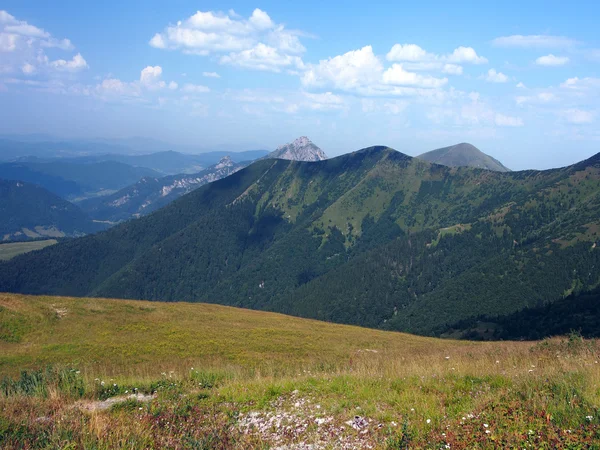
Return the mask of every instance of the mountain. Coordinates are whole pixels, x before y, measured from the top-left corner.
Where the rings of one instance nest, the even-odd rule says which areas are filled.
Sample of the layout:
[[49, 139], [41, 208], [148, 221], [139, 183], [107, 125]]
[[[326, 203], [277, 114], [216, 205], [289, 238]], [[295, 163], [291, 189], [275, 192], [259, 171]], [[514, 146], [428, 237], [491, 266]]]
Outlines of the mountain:
[[569, 167], [545, 171], [499, 172], [447, 167], [416, 159], [385, 147], [373, 147], [331, 159], [312, 163], [271, 159], [261, 160], [227, 177], [204, 186], [145, 217], [113, 227], [108, 231], [51, 246], [33, 255], [24, 254], [0, 265], [0, 291], [60, 295], [95, 296], [174, 301], [201, 301], [279, 312], [318, 319], [436, 336], [455, 331], [457, 323], [483, 316], [499, 316], [558, 301], [567, 295], [591, 289], [600, 284], [600, 249], [595, 245], [600, 231], [600, 155]]
[[142, 167], [135, 167], [118, 162], [110, 161], [105, 161], [93, 163], [79, 163], [56, 160], [51, 162], [22, 162], [0, 163], [0, 176], [5, 179], [28, 181], [42, 186], [51, 191], [68, 198], [86, 193], [95, 193], [106, 190], [117, 190], [136, 182], [145, 176], [159, 176], [158, 172]]
[[144, 177], [138, 182], [111, 195], [88, 199], [79, 203], [80, 207], [95, 219], [110, 222], [118, 222], [147, 214], [166, 205], [175, 199], [192, 191], [203, 185], [225, 177], [246, 166], [246, 163], [235, 163], [229, 156], [225, 156], [216, 164], [198, 173], [190, 175], [177, 175], [158, 178]]
[[79, 208], [41, 187], [33, 184], [9, 180], [0, 180], [0, 241], [17, 240], [25, 240], [33, 238], [50, 237], [80, 236], [103, 229], [105, 227], [95, 223]]
[[466, 143], [459, 144], [442, 148], [428, 152], [418, 156], [418, 158], [432, 163], [443, 165], [450, 167], [470, 167], [483, 169], [500, 172], [508, 172], [510, 170], [497, 160], [490, 156], [482, 152], [473, 145]]
[[309, 139], [304, 136], [298, 138], [292, 142], [284, 145], [279, 146], [276, 150], [268, 154], [265, 158], [273, 159], [273, 158], [298, 161], [319, 161], [326, 160], [327, 158], [326, 154]]

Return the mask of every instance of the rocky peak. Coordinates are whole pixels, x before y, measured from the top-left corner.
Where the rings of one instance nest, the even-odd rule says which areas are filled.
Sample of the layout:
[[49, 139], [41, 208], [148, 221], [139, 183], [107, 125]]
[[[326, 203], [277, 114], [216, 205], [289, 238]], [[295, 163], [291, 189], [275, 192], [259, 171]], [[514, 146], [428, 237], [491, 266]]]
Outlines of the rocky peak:
[[276, 150], [268, 155], [268, 158], [273, 158], [302, 161], [319, 161], [327, 159], [327, 155], [306, 136], [302, 136], [287, 144], [279, 146]]
[[231, 167], [235, 164], [234, 163], [230, 156], [224, 156], [224, 157], [220, 159], [220, 161], [215, 165], [216, 169], [219, 169], [227, 167]]

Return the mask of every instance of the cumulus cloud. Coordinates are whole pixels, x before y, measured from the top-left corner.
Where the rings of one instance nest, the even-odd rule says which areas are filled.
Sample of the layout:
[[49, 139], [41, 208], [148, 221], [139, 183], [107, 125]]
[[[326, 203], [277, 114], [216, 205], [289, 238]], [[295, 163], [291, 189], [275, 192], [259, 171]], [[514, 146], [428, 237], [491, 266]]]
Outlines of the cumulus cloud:
[[495, 123], [497, 126], [508, 127], [520, 127], [524, 125], [523, 121], [521, 118], [509, 116], [497, 113], [495, 116]]
[[221, 77], [218, 73], [214, 72], [203, 72], [203, 76], [209, 78], [219, 78]]
[[589, 77], [581, 78], [577, 77], [573, 77], [568, 79], [560, 85], [562, 88], [574, 90], [579, 90], [596, 89], [600, 88], [600, 78]]
[[50, 62], [50, 66], [59, 71], [74, 72], [80, 71], [89, 67], [86, 61], [79, 52], [71, 60], [67, 60], [61, 59]]
[[[134, 81], [128, 82], [112, 77], [107, 78], [89, 90], [104, 100], [127, 100], [135, 99], [139, 101], [148, 101], [148, 95], [152, 96], [152, 93], [158, 94], [167, 90], [173, 91], [178, 90], [179, 86], [175, 81], [166, 82], [162, 79], [163, 73], [162, 66], [147, 66], [141, 70], [139, 79]], [[160, 104], [166, 103], [164, 97]]]
[[233, 52], [220, 58], [220, 63], [246, 68], [265, 71], [278, 72], [285, 68], [295, 68], [302, 69], [304, 65], [300, 57], [286, 54], [276, 48], [268, 46], [262, 43], [258, 43], [255, 47], [239, 52]]
[[321, 87], [329, 85], [337, 89], [346, 90], [356, 89], [373, 84], [380, 83], [383, 70], [383, 66], [380, 60], [375, 55], [371, 46], [366, 46], [361, 49], [350, 51], [344, 54], [333, 57], [326, 60], [321, 60], [317, 65], [311, 65], [302, 77], [302, 81], [303, 85], [313, 87]]
[[396, 85], [413, 86], [427, 88], [436, 88], [444, 86], [448, 82], [448, 78], [437, 78], [427, 75], [422, 75], [404, 70], [401, 64], [394, 64], [383, 73], [383, 82], [387, 84]]
[[20, 74], [30, 77], [34, 75], [41, 78], [48, 77], [51, 72], [76, 72], [89, 67], [82, 55], [78, 53], [71, 58], [59, 59], [50, 61], [44, 50], [51, 48], [66, 51], [73, 51], [73, 45], [69, 39], [61, 39], [53, 37], [48, 31], [16, 18], [4, 10], [0, 10], [0, 50], [3, 73], [11, 73], [16, 76]]
[[432, 53], [426, 51], [416, 44], [395, 44], [386, 56], [387, 61], [395, 62], [430, 63], [430, 67], [444, 68], [445, 66], [441, 63], [461, 63], [484, 64], [488, 62], [487, 58], [479, 56], [473, 48], [461, 46], [455, 49], [452, 53], [444, 55], [440, 55]]
[[500, 37], [493, 40], [492, 44], [499, 47], [511, 47], [534, 48], [565, 48], [574, 46], [578, 44], [576, 40], [563, 36], [541, 35], [513, 35]]
[[275, 23], [266, 12], [256, 8], [248, 19], [244, 19], [231, 10], [227, 13], [198, 11], [190, 17], [168, 26], [161, 32], [154, 35], [150, 41], [150, 45], [158, 49], [179, 50], [185, 53], [205, 56], [220, 53], [220, 63], [251, 69], [278, 72], [287, 67], [301, 68], [303, 66], [300, 56], [306, 50], [299, 40], [300, 33], [288, 30], [283, 25]]
[[364, 96], [418, 96], [430, 99], [444, 94], [439, 88], [447, 83], [447, 79], [414, 73], [405, 69], [402, 64], [395, 64], [386, 69], [379, 57], [375, 55], [371, 46], [367, 46], [321, 61], [317, 64], [308, 64], [301, 78], [302, 85], [308, 88], [326, 88], [349, 92]]
[[561, 66], [566, 64], [570, 61], [568, 57], [560, 56], [556, 56], [552, 54], [548, 54], [550, 55], [542, 56], [536, 59], [535, 64], [543, 66]]
[[500, 83], [504, 83], [508, 81], [508, 77], [504, 74], [500, 72], [497, 72], [495, 69], [491, 68], [493, 69], [489, 69], [485, 78], [488, 82]]
[[515, 86], [520, 89], [525, 89], [526, 87], [524, 83], [522, 82], [520, 82]]

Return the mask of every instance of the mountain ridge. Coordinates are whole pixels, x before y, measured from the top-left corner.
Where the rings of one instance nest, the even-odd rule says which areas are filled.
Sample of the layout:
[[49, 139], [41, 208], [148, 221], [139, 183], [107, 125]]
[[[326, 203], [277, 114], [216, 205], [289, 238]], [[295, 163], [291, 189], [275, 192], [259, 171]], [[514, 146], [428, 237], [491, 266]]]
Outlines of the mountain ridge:
[[0, 267], [0, 291], [163, 300], [203, 301], [280, 312], [300, 316], [438, 336], [458, 321], [488, 314], [507, 314], [540, 302], [553, 302], [574, 285], [585, 289], [600, 281], [600, 251], [591, 248], [600, 224], [600, 159], [592, 157], [587, 162], [549, 171], [497, 172], [434, 165], [379, 145], [323, 161], [309, 163], [276, 159], [260, 160], [228, 177], [202, 187], [143, 218], [114, 227], [108, 231], [46, 248], [33, 258], [23, 255]]

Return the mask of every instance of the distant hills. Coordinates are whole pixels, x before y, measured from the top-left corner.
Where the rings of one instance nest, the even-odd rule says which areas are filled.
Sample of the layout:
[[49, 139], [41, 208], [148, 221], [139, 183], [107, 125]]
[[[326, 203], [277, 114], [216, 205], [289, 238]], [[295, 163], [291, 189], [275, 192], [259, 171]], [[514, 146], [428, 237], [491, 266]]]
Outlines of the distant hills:
[[158, 176], [159, 173], [151, 169], [143, 167], [134, 167], [117, 161], [105, 161], [90, 163], [82, 163], [67, 161], [54, 160], [50, 162], [22, 162], [0, 163], [0, 178], [24, 181], [40, 185], [53, 192], [66, 198], [79, 196], [88, 193], [96, 193], [107, 190], [112, 191], [119, 189], [136, 182], [141, 178], [147, 176]]
[[600, 284], [600, 250], [596, 244], [600, 227], [600, 154], [573, 166], [547, 171], [501, 172], [468, 168], [457, 170], [410, 157], [385, 147], [373, 147], [316, 163], [263, 158], [225, 178], [201, 187], [147, 216], [115, 226], [108, 231], [65, 242], [0, 264], [0, 291], [44, 294], [111, 297], [174, 301], [202, 301], [272, 311], [319, 319], [431, 335], [458, 333], [456, 325], [483, 317], [505, 317], [527, 307], [538, 307], [590, 289]]
[[450, 167], [470, 167], [502, 172], [511, 171], [497, 160], [481, 151], [474, 146], [467, 143], [461, 143], [459, 144], [442, 148], [419, 155], [418, 158], [432, 163], [443, 165]]
[[136, 183], [110, 195], [88, 199], [79, 203], [80, 207], [95, 219], [104, 221], [117, 222], [144, 215], [163, 207], [175, 199], [192, 191], [203, 185], [225, 177], [246, 166], [248, 163], [236, 163], [227, 155], [216, 164], [195, 174], [188, 175], [182, 174], [158, 178], [154, 177], [145, 177]]
[[101, 230], [106, 226], [95, 223], [82, 211], [74, 205], [41, 187], [33, 184], [9, 180], [0, 180], [0, 241], [16, 241], [47, 237], [74, 237]]

